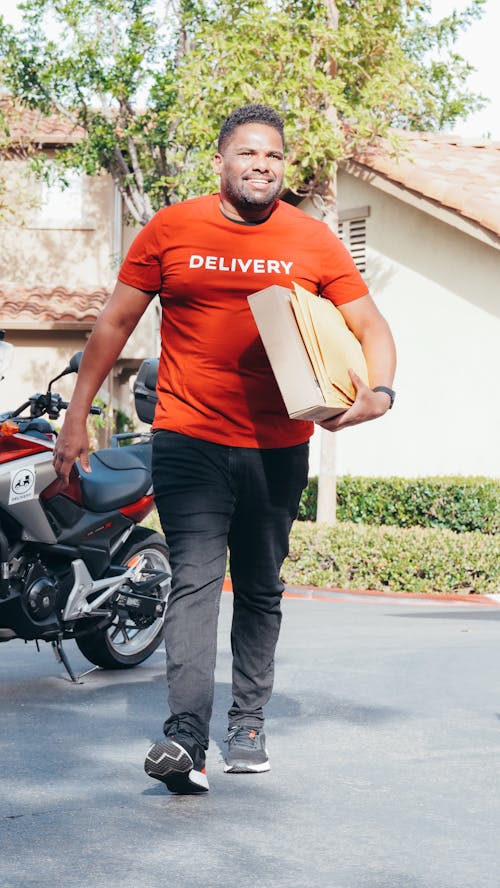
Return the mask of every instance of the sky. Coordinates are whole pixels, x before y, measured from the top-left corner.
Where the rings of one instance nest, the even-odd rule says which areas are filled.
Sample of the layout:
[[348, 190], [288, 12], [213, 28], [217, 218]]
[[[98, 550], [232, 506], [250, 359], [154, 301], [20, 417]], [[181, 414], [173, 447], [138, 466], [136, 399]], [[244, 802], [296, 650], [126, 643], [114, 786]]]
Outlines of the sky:
[[[472, 90], [482, 94], [489, 99], [487, 106], [464, 121], [459, 121], [454, 129], [455, 133], [468, 138], [489, 137], [500, 141], [500, 78], [498, 74], [498, 65], [500, 26], [500, 0], [487, 0], [485, 11], [481, 20], [474, 22], [471, 26], [459, 39], [456, 45], [457, 51], [478, 70], [470, 76], [469, 85]], [[438, 19], [449, 14], [453, 9], [462, 10], [467, 6], [467, 0], [432, 0], [432, 17]], [[16, 8], [17, 3], [11, 2], [2, 12], [5, 19], [14, 25], [19, 24], [19, 14]]]
[[[459, 121], [454, 130], [457, 134], [472, 138], [488, 136], [496, 140], [500, 140], [500, 80], [498, 69], [500, 26], [500, 0], [488, 0], [482, 19], [474, 22], [471, 26], [459, 39], [455, 47], [460, 54], [478, 70], [470, 77], [469, 86], [473, 91], [480, 93], [489, 98], [489, 102], [483, 110], [472, 115], [464, 121]], [[432, 17], [438, 19], [448, 14], [455, 8], [460, 11], [468, 5], [464, 0], [432, 0]]]

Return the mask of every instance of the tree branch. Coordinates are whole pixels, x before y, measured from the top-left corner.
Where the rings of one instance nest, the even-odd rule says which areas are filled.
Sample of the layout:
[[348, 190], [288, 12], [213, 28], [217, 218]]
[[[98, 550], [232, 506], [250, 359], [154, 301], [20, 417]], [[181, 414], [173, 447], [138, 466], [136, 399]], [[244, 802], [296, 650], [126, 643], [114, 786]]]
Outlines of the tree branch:
[[128, 206], [130, 201], [133, 205], [133, 216], [143, 225], [147, 209], [144, 205], [141, 195], [138, 190], [133, 188], [127, 181], [133, 174], [130, 170], [125, 160], [122, 152], [118, 145], [114, 144], [113, 153], [120, 173], [112, 172], [113, 178], [118, 177], [121, 172], [121, 181], [125, 180], [126, 184], [123, 185], [123, 196], [127, 195], [126, 200]]
[[144, 188], [144, 179], [138, 158], [135, 144], [132, 138], [128, 135], [127, 140], [128, 148], [134, 176], [138, 186], [138, 190], [148, 218], [150, 218], [153, 212], [149, 197]]
[[128, 189], [123, 184], [123, 182], [119, 172], [111, 170], [111, 174], [114, 182], [119, 191], [130, 214], [140, 225], [144, 225], [144, 214], [138, 210], [132, 198]]

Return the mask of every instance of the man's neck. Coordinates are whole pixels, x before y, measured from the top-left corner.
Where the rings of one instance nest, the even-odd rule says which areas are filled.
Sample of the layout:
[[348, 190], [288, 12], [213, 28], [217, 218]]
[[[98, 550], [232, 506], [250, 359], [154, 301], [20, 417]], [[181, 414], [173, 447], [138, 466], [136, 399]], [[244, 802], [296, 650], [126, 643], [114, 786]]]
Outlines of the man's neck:
[[243, 224], [257, 224], [265, 221], [272, 215], [276, 202], [274, 200], [271, 206], [261, 207], [250, 207], [243, 210], [238, 210], [231, 204], [221, 196], [220, 199], [220, 207], [222, 214], [228, 219]]

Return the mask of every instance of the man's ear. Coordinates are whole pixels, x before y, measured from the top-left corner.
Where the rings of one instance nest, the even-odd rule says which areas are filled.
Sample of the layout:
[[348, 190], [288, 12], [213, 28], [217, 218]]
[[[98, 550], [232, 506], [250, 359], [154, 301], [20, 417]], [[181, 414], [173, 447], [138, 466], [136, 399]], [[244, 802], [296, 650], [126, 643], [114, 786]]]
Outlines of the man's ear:
[[216, 174], [219, 174], [220, 172], [223, 159], [221, 154], [217, 152], [214, 156], [213, 163], [213, 169]]

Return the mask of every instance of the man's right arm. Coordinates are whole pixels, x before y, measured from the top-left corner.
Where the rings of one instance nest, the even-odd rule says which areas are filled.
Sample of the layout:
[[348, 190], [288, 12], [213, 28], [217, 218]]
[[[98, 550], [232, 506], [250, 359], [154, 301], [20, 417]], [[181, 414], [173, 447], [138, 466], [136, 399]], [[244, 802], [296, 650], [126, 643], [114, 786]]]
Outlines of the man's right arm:
[[65, 419], [63, 427], [57, 439], [54, 452], [53, 464], [57, 475], [64, 483], [68, 482], [71, 466], [79, 458], [84, 471], [90, 471], [88, 452], [89, 445], [86, 424], [91, 404], [97, 392], [115, 363], [126, 342], [151, 300], [153, 294], [142, 291], [118, 281], [108, 303], [96, 322], [82, 356], [75, 388]]

